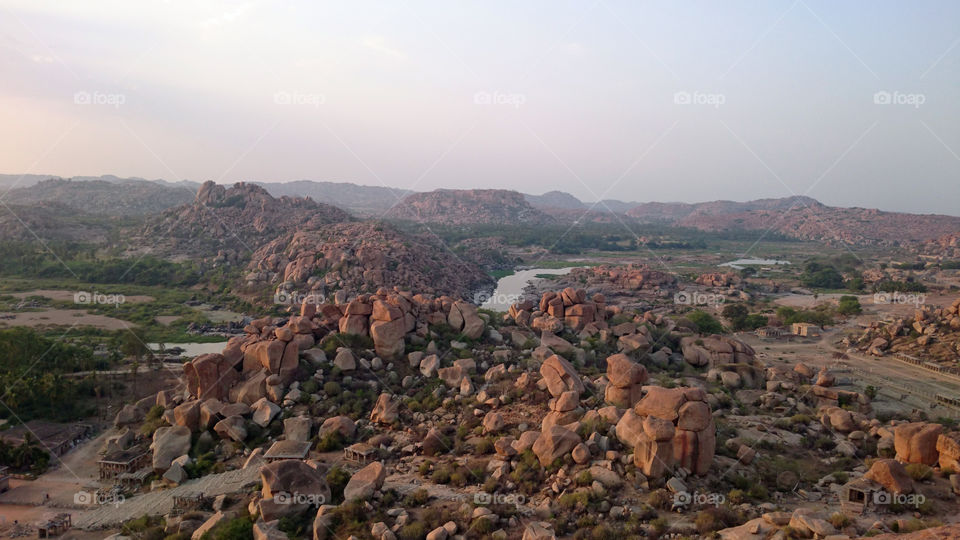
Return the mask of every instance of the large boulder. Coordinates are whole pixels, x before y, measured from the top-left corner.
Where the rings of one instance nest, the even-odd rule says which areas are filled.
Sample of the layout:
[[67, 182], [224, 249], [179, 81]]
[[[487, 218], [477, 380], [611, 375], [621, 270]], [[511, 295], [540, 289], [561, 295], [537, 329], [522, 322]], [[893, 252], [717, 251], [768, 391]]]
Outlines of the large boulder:
[[916, 422], [895, 426], [894, 431], [894, 441], [897, 460], [906, 463], [921, 463], [931, 466], [935, 465], [939, 459], [939, 453], [937, 449], [937, 441], [943, 431], [943, 425], [932, 423]]
[[942, 433], [938, 438], [936, 447], [939, 453], [939, 464], [942, 469], [949, 469], [955, 471], [960, 471], [960, 432], [955, 431], [950, 433]]
[[323, 437], [332, 433], [337, 432], [347, 441], [352, 440], [356, 433], [356, 425], [354, 421], [348, 417], [343, 415], [328, 418], [324, 421], [319, 429], [318, 436]]
[[386, 475], [386, 469], [381, 462], [373, 462], [353, 474], [344, 489], [344, 499], [347, 501], [358, 499], [366, 499], [370, 497], [378, 490], [382, 488]]
[[191, 400], [183, 403], [174, 408], [175, 425], [187, 427], [192, 433], [199, 429], [200, 420], [201, 404], [199, 400]]
[[272, 498], [279, 494], [294, 496], [299, 500], [309, 499], [312, 504], [323, 504], [330, 499], [330, 491], [322, 472], [299, 460], [280, 460], [264, 465], [260, 470], [260, 474], [262, 486], [262, 495], [264, 499]]
[[479, 339], [483, 334], [485, 324], [478, 314], [477, 307], [467, 302], [461, 301], [456, 301], [451, 306], [447, 321], [454, 330], [462, 332], [465, 336], [471, 339]]
[[306, 442], [311, 440], [311, 434], [313, 423], [313, 418], [306, 416], [298, 416], [284, 419], [284, 435], [286, 440]]
[[406, 332], [406, 328], [404, 319], [400, 318], [387, 321], [383, 320], [374, 321], [370, 326], [370, 335], [374, 342], [376, 352], [380, 357], [390, 360], [395, 360], [400, 358], [404, 351], [404, 339]]
[[569, 362], [557, 355], [553, 355], [546, 359], [541, 366], [540, 371], [548, 390], [552, 396], [558, 397], [564, 392], [573, 390], [580, 394], [584, 393], [585, 388], [576, 371]]
[[228, 397], [229, 389], [238, 380], [239, 373], [232, 362], [222, 354], [203, 354], [184, 364], [183, 370], [189, 393], [193, 396], [203, 400], [212, 398], [222, 400]]
[[152, 465], [155, 471], [162, 472], [170, 468], [172, 461], [178, 457], [188, 453], [191, 446], [191, 433], [190, 429], [184, 426], [172, 426], [170, 427], [160, 427], [154, 432], [151, 447], [153, 454]]
[[533, 445], [532, 449], [542, 466], [546, 467], [550, 465], [557, 459], [571, 452], [576, 445], [582, 442], [581, 438], [576, 433], [561, 426], [556, 425], [544, 432], [542, 432]]
[[914, 488], [912, 480], [901, 463], [893, 459], [876, 459], [868, 472], [864, 476], [868, 479], [873, 481], [883, 486], [888, 492], [896, 494], [908, 494], [913, 492]]
[[372, 423], [387, 424], [391, 424], [398, 419], [398, 406], [388, 393], [382, 393], [378, 399], [369, 418]]
[[265, 398], [262, 398], [251, 406], [253, 410], [252, 421], [261, 427], [266, 427], [269, 425], [276, 415], [280, 413], [281, 409], [278, 405]]
[[247, 431], [244, 419], [238, 415], [232, 415], [221, 420], [214, 425], [214, 431], [223, 439], [228, 439], [241, 443], [247, 438]]

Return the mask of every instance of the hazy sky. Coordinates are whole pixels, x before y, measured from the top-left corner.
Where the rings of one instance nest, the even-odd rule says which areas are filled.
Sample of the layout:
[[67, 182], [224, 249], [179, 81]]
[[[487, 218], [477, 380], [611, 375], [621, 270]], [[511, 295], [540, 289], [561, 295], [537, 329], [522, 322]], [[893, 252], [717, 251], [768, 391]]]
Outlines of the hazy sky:
[[0, 0], [0, 172], [136, 176], [151, 178], [232, 181], [334, 180], [416, 189], [494, 187], [537, 193], [559, 188], [588, 201], [604, 198], [644, 201], [747, 199], [807, 194], [828, 204], [958, 214], [960, 183], [960, 3], [948, 1], [639, 1], [303, 2]]

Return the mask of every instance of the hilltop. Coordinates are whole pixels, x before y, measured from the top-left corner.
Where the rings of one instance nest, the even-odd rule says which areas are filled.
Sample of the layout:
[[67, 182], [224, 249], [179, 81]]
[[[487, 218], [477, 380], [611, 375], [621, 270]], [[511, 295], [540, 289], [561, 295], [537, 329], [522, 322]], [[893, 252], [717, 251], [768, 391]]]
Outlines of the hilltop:
[[422, 223], [463, 224], [541, 224], [553, 222], [553, 218], [531, 206], [521, 193], [515, 191], [490, 189], [476, 190], [450, 190], [443, 189], [430, 192], [412, 194], [407, 196], [387, 213], [386, 217], [393, 219], [413, 221]]

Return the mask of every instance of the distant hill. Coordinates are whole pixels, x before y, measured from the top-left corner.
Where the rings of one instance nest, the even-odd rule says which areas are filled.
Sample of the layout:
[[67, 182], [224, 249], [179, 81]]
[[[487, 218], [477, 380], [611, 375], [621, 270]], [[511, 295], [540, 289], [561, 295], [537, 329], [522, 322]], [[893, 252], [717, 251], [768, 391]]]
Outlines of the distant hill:
[[535, 208], [528, 202], [523, 194], [514, 191], [490, 189], [468, 190], [452, 190], [442, 189], [429, 192], [412, 194], [407, 196], [386, 214], [387, 218], [425, 223], [460, 224], [541, 224], [554, 222], [554, 218]]
[[201, 187], [193, 203], [169, 210], [151, 220], [137, 235], [154, 254], [174, 258], [183, 256], [242, 268], [247, 272], [244, 281], [248, 291], [260, 291], [286, 284], [301, 292], [313, 290], [334, 291], [373, 292], [382, 287], [408, 287], [419, 291], [463, 296], [491, 279], [475, 263], [463, 260], [449, 251], [433, 236], [420, 236], [401, 231], [390, 224], [374, 220], [360, 221], [339, 208], [304, 197], [274, 197], [261, 185], [238, 183], [230, 187], [208, 182]]
[[[0, 239], [7, 241], [16, 241], [37, 243], [38, 240], [44, 243], [54, 241], [88, 244], [100, 244], [106, 242], [115, 228], [111, 218], [89, 214], [57, 202], [45, 202], [24, 206], [5, 202], [5, 206], [0, 207]], [[46, 249], [38, 247], [38, 251]]]
[[334, 205], [356, 214], [365, 216], [381, 214], [393, 206], [404, 197], [415, 192], [409, 190], [376, 186], [366, 186], [343, 182], [334, 182], [301, 180], [297, 181], [278, 183], [256, 183], [263, 187], [273, 196], [311, 197], [315, 201]]
[[44, 203], [56, 203], [92, 214], [125, 216], [140, 215], [158, 212], [190, 202], [194, 197], [195, 191], [187, 187], [149, 181], [131, 181], [127, 179], [119, 179], [115, 182], [99, 179], [87, 180], [69, 179], [49, 179], [38, 182], [28, 187], [18, 187], [9, 191], [4, 200], [14, 204], [25, 205]]
[[550, 191], [540, 195], [535, 195], [525, 194], [524, 197], [533, 207], [540, 209], [549, 209], [584, 210], [588, 207], [584, 203], [572, 195], [568, 193], [560, 191]]

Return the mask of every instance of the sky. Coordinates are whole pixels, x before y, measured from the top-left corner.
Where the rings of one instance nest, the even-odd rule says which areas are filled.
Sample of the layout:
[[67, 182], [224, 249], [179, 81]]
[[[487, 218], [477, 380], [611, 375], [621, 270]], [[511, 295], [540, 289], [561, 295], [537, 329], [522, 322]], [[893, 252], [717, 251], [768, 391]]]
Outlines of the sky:
[[732, 0], [721, 2], [584, 0], [451, 2], [400, 0], [384, 2], [133, 0], [0, 0], [0, 172], [73, 176], [106, 174], [193, 181], [344, 181], [425, 191], [440, 188], [506, 188], [534, 194], [562, 189], [584, 200], [680, 201], [739, 200], [807, 194], [826, 204], [925, 213], [960, 213], [960, 3], [945, 1]]

